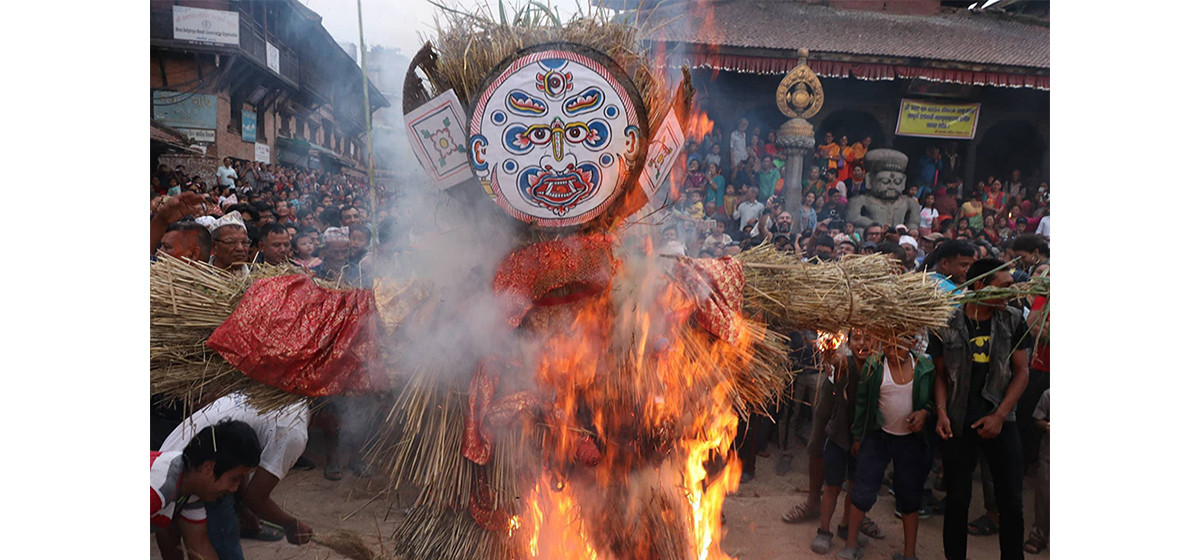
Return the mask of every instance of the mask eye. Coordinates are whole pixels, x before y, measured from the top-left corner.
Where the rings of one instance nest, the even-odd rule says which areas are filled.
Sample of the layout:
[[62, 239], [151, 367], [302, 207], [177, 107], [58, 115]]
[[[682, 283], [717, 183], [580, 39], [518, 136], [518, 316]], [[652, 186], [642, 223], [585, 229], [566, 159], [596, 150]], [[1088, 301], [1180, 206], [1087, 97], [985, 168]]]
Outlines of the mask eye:
[[567, 140], [573, 143], [578, 143], [584, 140], [587, 136], [588, 130], [586, 126], [582, 125], [570, 125], [566, 131], [566, 136]]
[[532, 142], [539, 145], [548, 142], [550, 138], [550, 133], [548, 129], [543, 127], [535, 128], [529, 131], [529, 137]]

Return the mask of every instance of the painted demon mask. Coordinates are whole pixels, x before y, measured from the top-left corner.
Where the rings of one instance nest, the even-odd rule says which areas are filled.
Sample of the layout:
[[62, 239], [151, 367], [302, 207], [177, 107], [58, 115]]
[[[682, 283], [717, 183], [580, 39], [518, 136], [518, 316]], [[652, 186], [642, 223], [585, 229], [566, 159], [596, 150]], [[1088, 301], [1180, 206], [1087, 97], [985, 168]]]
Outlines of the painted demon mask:
[[605, 55], [580, 45], [556, 43], [536, 46], [519, 52], [497, 68], [474, 103], [469, 122], [468, 160], [485, 191], [511, 216], [545, 229], [581, 225], [603, 214], [635, 182], [645, 157], [647, 121], [643, 102], [627, 76]]

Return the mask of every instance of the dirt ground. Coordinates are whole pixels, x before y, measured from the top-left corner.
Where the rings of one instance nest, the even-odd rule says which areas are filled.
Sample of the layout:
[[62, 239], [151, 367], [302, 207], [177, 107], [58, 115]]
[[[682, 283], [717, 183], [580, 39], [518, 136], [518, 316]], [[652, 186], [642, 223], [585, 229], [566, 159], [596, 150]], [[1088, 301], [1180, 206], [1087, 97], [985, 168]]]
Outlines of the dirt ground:
[[[844, 542], [835, 538], [833, 552], [823, 556], [813, 552], [808, 548], [819, 524], [815, 521], [794, 525], [785, 524], [780, 519], [782, 514], [805, 499], [808, 485], [806, 472], [807, 458], [803, 449], [797, 447], [790, 472], [781, 476], [774, 471], [781, 451], [772, 445], [770, 458], [759, 459], [756, 479], [741, 485], [736, 494], [728, 496], [725, 505], [726, 523], [722, 544], [723, 552], [742, 560], [798, 560], [832, 558]], [[319, 435], [314, 432], [305, 455], [319, 464], [313, 471], [293, 471], [281, 481], [273, 496], [279, 505], [312, 526], [316, 532], [336, 528], [348, 529], [364, 535], [376, 546], [390, 547], [391, 534], [402, 513], [402, 505], [377, 498], [385, 483], [382, 478], [357, 478], [346, 469], [344, 480], [334, 482], [326, 480], [321, 471], [323, 454]], [[865, 560], [888, 559], [902, 548], [901, 521], [893, 516], [894, 500], [884, 488], [869, 515], [883, 530], [885, 538], [870, 541], [865, 548]], [[266, 542], [242, 540], [245, 558], [253, 560], [331, 560], [344, 557], [314, 543], [296, 547], [284, 541]], [[927, 560], [942, 559], [942, 516], [936, 515], [919, 522], [917, 557]], [[997, 535], [985, 537], [969, 537], [969, 555], [972, 560], [992, 560], [1000, 558]], [[970, 518], [974, 519], [983, 513], [982, 493], [977, 476]], [[1027, 483], [1024, 494], [1026, 530], [1033, 519], [1033, 497], [1031, 488]], [[151, 559], [162, 560], [152, 535], [150, 539]], [[1026, 555], [1032, 559], [1049, 559], [1049, 551], [1037, 555]], [[841, 518], [840, 501], [834, 524]]]

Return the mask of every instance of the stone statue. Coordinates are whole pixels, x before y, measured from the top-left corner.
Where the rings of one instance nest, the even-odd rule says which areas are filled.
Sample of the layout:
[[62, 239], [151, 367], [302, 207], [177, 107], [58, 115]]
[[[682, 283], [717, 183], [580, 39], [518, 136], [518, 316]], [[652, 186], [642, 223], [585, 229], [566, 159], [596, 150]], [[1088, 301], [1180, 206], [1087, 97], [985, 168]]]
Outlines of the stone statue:
[[877, 149], [868, 152], [864, 158], [865, 169], [867, 173], [867, 193], [851, 198], [846, 210], [846, 219], [863, 229], [875, 223], [891, 226], [902, 224], [906, 225], [910, 231], [917, 231], [920, 218], [920, 207], [917, 201], [910, 197], [902, 197], [905, 187], [908, 157], [902, 152], [889, 149]]

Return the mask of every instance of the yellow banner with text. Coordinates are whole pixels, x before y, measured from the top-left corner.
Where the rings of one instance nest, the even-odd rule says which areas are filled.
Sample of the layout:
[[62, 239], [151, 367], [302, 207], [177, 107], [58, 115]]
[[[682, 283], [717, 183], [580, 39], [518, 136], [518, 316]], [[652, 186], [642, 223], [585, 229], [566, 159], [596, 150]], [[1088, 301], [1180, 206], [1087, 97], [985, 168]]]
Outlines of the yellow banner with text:
[[902, 99], [895, 134], [901, 136], [961, 139], [966, 140], [973, 139], [976, 132], [980, 107], [980, 103], [966, 104], [954, 104], [938, 103], [907, 99]]

